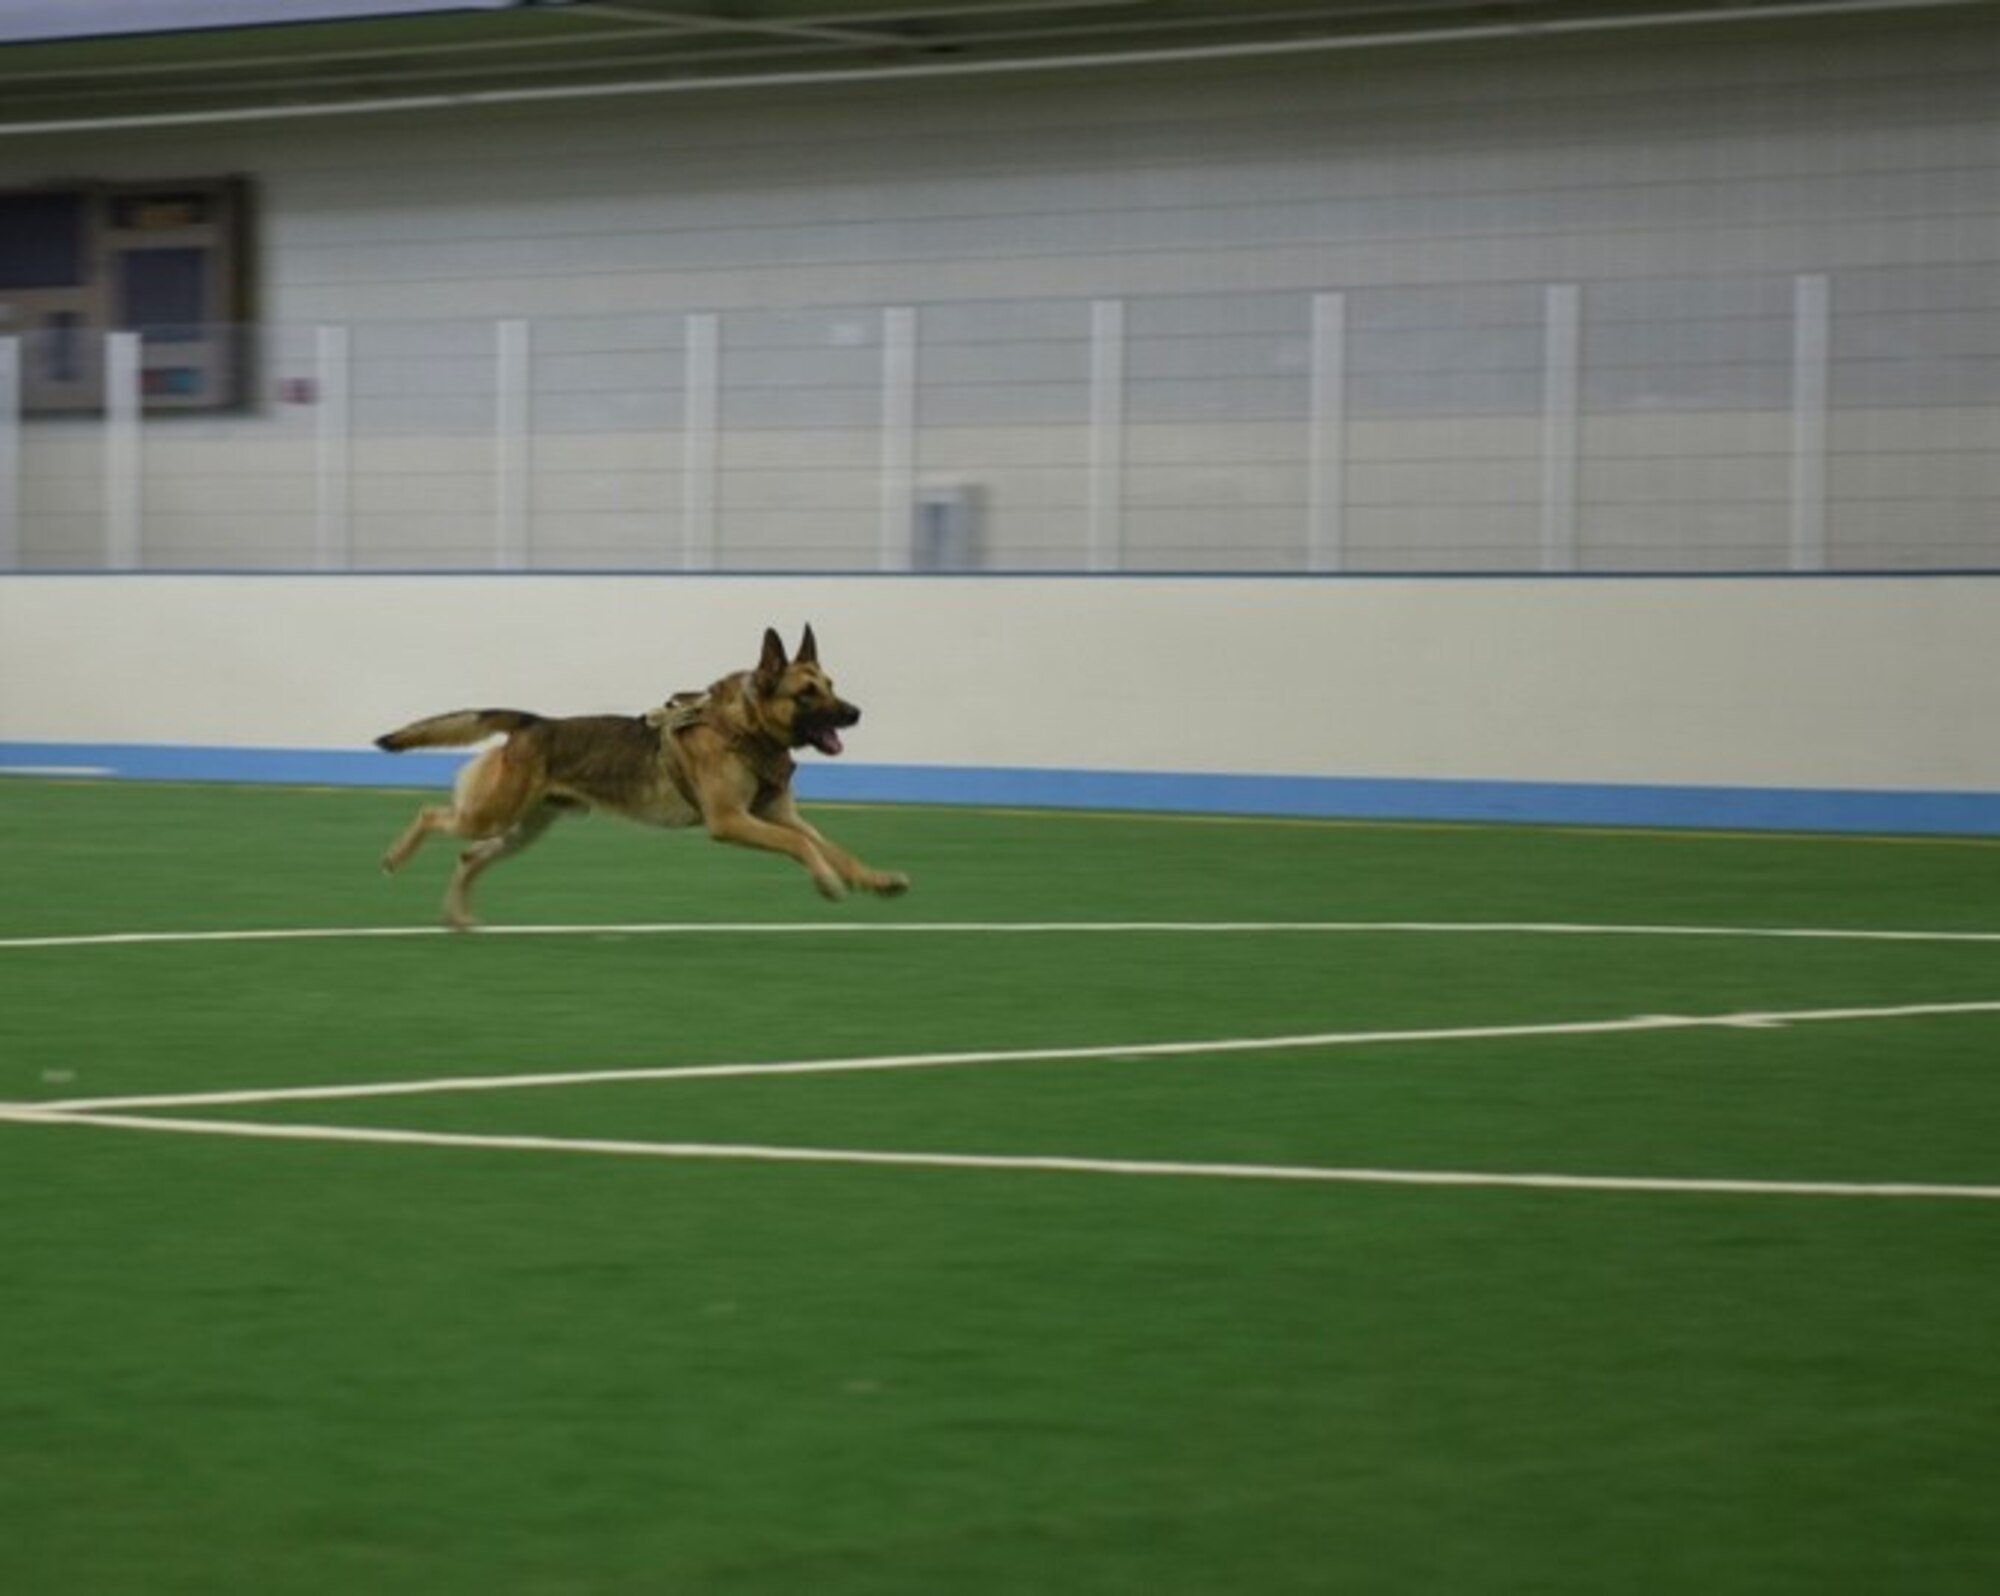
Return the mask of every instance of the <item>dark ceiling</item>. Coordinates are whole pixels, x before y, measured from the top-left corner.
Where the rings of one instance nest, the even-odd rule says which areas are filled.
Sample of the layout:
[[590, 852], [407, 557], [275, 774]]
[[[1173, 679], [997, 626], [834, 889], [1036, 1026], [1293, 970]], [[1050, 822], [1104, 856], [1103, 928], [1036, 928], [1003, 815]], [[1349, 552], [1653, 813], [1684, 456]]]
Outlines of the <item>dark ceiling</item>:
[[377, 106], [444, 107], [502, 99], [773, 85], [801, 80], [1016, 71], [1178, 56], [1199, 59], [1445, 43], [1497, 37], [1786, 23], [1808, 30], [1845, 14], [1985, 11], [2000, 23], [1996, 0], [1317, 0], [647, 0], [528, 0], [502, 9], [455, 10], [418, 4], [396, 18], [216, 28], [0, 45], [0, 133], [61, 133], [88, 128], [336, 114]]

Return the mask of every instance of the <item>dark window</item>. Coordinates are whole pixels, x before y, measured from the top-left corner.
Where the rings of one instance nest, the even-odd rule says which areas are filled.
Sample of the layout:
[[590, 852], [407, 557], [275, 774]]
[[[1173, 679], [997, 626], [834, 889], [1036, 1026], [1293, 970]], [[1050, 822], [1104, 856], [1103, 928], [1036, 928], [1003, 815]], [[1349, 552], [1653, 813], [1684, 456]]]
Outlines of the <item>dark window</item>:
[[195, 342], [203, 337], [206, 317], [207, 252], [193, 248], [132, 249], [121, 252], [116, 319], [119, 328], [141, 331], [150, 342]]
[[85, 196], [74, 192], [0, 194], [0, 289], [39, 289], [82, 286], [87, 273], [84, 240]]

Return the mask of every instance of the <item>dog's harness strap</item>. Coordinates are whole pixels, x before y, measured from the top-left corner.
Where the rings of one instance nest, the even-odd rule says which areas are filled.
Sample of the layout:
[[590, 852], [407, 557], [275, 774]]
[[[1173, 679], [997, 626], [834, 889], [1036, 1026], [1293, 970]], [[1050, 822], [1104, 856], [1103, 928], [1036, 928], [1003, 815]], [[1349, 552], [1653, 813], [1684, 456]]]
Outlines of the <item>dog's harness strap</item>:
[[684, 691], [672, 695], [662, 706], [646, 712], [642, 718], [658, 735], [668, 774], [677, 793], [690, 810], [699, 814], [700, 805], [678, 745], [677, 733], [704, 720], [711, 705], [711, 696], [708, 692]]
[[[706, 690], [677, 692], [662, 705], [645, 713], [642, 719], [659, 733], [670, 776], [678, 793], [698, 814], [700, 807], [676, 734], [696, 725], [706, 725], [733, 746], [758, 778], [760, 802], [784, 788], [796, 765], [782, 748], [771, 758], [763, 741], [732, 723], [715, 687]], [[757, 702], [753, 683], [746, 675], [739, 680], [740, 701], [754, 725]], [[715, 686], [726, 687], [729, 678]]]
[[643, 717], [647, 724], [663, 732], [677, 731], [702, 719], [710, 705], [711, 695], [706, 692], [685, 691], [674, 694], [662, 705], [646, 712]]

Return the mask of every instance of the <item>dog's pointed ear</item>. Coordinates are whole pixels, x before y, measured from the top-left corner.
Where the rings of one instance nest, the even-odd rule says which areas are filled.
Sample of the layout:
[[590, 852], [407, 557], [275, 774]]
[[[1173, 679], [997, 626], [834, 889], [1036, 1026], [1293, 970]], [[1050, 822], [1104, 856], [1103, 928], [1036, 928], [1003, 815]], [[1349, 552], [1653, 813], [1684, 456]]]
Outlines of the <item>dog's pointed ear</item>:
[[774, 680], [785, 669], [788, 662], [782, 641], [775, 628], [767, 628], [764, 635], [761, 655], [756, 674], [761, 680]]
[[805, 627], [796, 658], [797, 662], [813, 664], [818, 663], [817, 645], [812, 626], [808, 623]]

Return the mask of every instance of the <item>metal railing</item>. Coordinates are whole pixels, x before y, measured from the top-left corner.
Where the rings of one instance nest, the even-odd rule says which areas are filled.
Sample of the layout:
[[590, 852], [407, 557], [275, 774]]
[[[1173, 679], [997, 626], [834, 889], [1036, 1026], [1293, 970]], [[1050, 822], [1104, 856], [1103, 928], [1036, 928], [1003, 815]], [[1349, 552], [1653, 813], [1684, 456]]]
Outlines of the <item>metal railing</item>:
[[[349, 569], [1677, 572], [2000, 567], [2000, 268], [1900, 266], [1866, 271], [1083, 299], [1053, 299], [270, 327], [0, 337], [0, 569]], [[235, 408], [204, 408], [200, 372], [231, 374]]]

